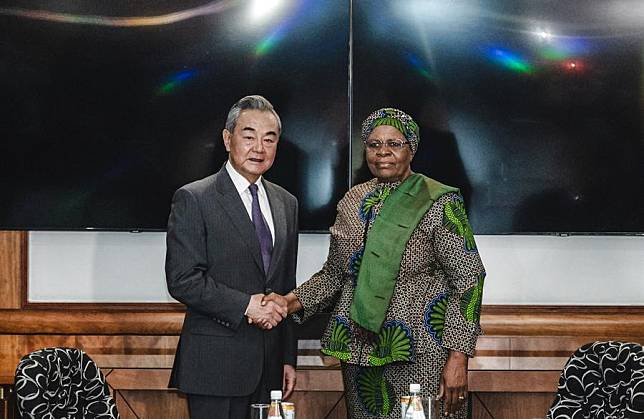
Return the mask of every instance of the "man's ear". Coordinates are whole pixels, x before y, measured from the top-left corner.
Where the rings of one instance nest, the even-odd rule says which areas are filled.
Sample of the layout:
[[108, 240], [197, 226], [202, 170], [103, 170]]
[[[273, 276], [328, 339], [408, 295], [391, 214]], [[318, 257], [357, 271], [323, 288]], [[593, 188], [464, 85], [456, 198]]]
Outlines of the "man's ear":
[[222, 134], [223, 141], [227, 152], [230, 152], [230, 143], [232, 135], [227, 129], [223, 129]]

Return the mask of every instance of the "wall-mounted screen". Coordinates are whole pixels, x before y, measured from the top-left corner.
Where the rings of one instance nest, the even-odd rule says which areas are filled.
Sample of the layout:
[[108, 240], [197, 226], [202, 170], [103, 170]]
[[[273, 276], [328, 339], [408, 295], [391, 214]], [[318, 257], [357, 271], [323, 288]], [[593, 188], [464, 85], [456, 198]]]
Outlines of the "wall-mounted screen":
[[416, 118], [421, 128], [421, 145], [411, 167], [440, 181], [461, 188], [475, 232], [482, 234], [542, 233], [619, 234], [644, 233], [644, 6], [632, 1], [576, 0], [566, 1], [501, 0], [479, 1], [404, 0], [387, 2], [338, 0], [218, 1], [11, 1], [0, 6], [0, 110], [3, 132], [0, 142], [0, 229], [49, 229], [164, 230], [172, 194], [178, 186], [218, 171], [226, 156], [220, 136], [228, 108], [243, 95], [257, 93], [271, 99], [282, 117], [284, 129], [275, 166], [265, 175], [299, 197], [301, 231], [326, 231], [333, 222], [337, 202], [350, 185], [369, 179], [359, 135], [361, 121], [374, 109], [384, 106], [400, 107]]
[[395, 2], [353, 2], [353, 152], [354, 183], [366, 179], [359, 139], [360, 122], [373, 110], [383, 106], [397, 106], [414, 116], [420, 125], [421, 143], [412, 165], [419, 172], [462, 189], [473, 227], [477, 233], [644, 233], [644, 4], [639, 2], [502, 0], [498, 1], [407, 1]]
[[301, 231], [326, 230], [335, 217], [335, 204], [349, 186], [348, 113], [349, 8], [347, 1], [183, 1], [179, 2], [90, 0], [81, 2], [63, 1], [4, 2], [0, 8], [0, 73], [2, 136], [0, 143], [0, 229], [53, 229], [162, 230], [166, 227], [172, 193], [180, 186], [218, 171], [227, 156], [220, 137], [229, 107], [246, 94], [262, 94], [272, 102], [282, 118], [283, 131], [275, 165], [265, 176], [299, 197]]

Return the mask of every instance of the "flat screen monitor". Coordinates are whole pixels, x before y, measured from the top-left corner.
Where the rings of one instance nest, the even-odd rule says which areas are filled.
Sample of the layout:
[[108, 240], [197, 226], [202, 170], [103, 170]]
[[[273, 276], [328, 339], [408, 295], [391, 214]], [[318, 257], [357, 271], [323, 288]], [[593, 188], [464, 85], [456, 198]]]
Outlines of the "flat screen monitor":
[[640, 2], [499, 0], [495, 1], [427, 1], [407, 0], [394, 2], [353, 2], [353, 158], [354, 184], [369, 178], [360, 149], [360, 123], [373, 110], [387, 106], [399, 107], [413, 116], [420, 125], [421, 144], [411, 167], [442, 182], [461, 188], [474, 231], [485, 234], [530, 233], [644, 233], [644, 8]]
[[345, 1], [234, 1], [86, 1], [4, 1], [0, 7], [0, 112], [3, 126], [0, 142], [0, 229], [129, 230], [165, 230], [173, 192], [180, 186], [218, 171], [227, 157], [221, 134], [230, 106], [245, 94], [260, 94], [271, 100], [284, 125], [276, 159], [266, 178], [281, 185], [299, 198], [301, 231], [326, 231], [335, 217], [335, 203], [349, 187], [348, 116], [349, 5]]
[[300, 231], [326, 231], [334, 221], [336, 204], [348, 187], [371, 177], [363, 162], [359, 125], [370, 112], [382, 106], [396, 106], [410, 113], [421, 126], [421, 144], [412, 164], [414, 170], [461, 189], [475, 231], [480, 234], [635, 234], [644, 232], [644, 32], [640, 21], [644, 11], [637, 2], [586, 0], [536, 2], [531, 0], [458, 1], [402, 0], [394, 2], [290, 0], [276, 1], [83, 1], [5, 1], [0, 9], [0, 106], [3, 134], [0, 144], [0, 229], [44, 229], [165, 230], [172, 192], [182, 185], [217, 171], [227, 157], [220, 136], [229, 107], [245, 94], [262, 94], [271, 100], [282, 117], [284, 128], [276, 162], [266, 176], [300, 198]]

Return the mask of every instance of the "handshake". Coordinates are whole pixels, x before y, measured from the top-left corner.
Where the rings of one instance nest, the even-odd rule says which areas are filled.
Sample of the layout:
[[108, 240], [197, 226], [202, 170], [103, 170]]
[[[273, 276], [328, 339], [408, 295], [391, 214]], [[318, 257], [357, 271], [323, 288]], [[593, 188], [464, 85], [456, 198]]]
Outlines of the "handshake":
[[[262, 329], [269, 330], [278, 325], [281, 321], [285, 319], [289, 313], [289, 303], [291, 303], [291, 307], [295, 306], [294, 302], [300, 303], [292, 292], [284, 296], [274, 293], [268, 295], [260, 294], [252, 295], [246, 315], [249, 324], [253, 324]], [[291, 312], [296, 311], [291, 309]]]

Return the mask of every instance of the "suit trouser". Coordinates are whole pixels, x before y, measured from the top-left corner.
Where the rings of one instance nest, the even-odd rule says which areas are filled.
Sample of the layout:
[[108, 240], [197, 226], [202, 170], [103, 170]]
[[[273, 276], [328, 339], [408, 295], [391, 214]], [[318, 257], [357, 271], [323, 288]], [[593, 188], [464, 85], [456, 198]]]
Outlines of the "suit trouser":
[[255, 403], [270, 403], [270, 390], [276, 390], [267, 388], [268, 383], [263, 372], [257, 387], [253, 393], [247, 396], [233, 397], [223, 397], [191, 394], [187, 394], [190, 414], [190, 419], [239, 419], [250, 418], [250, 404]]

